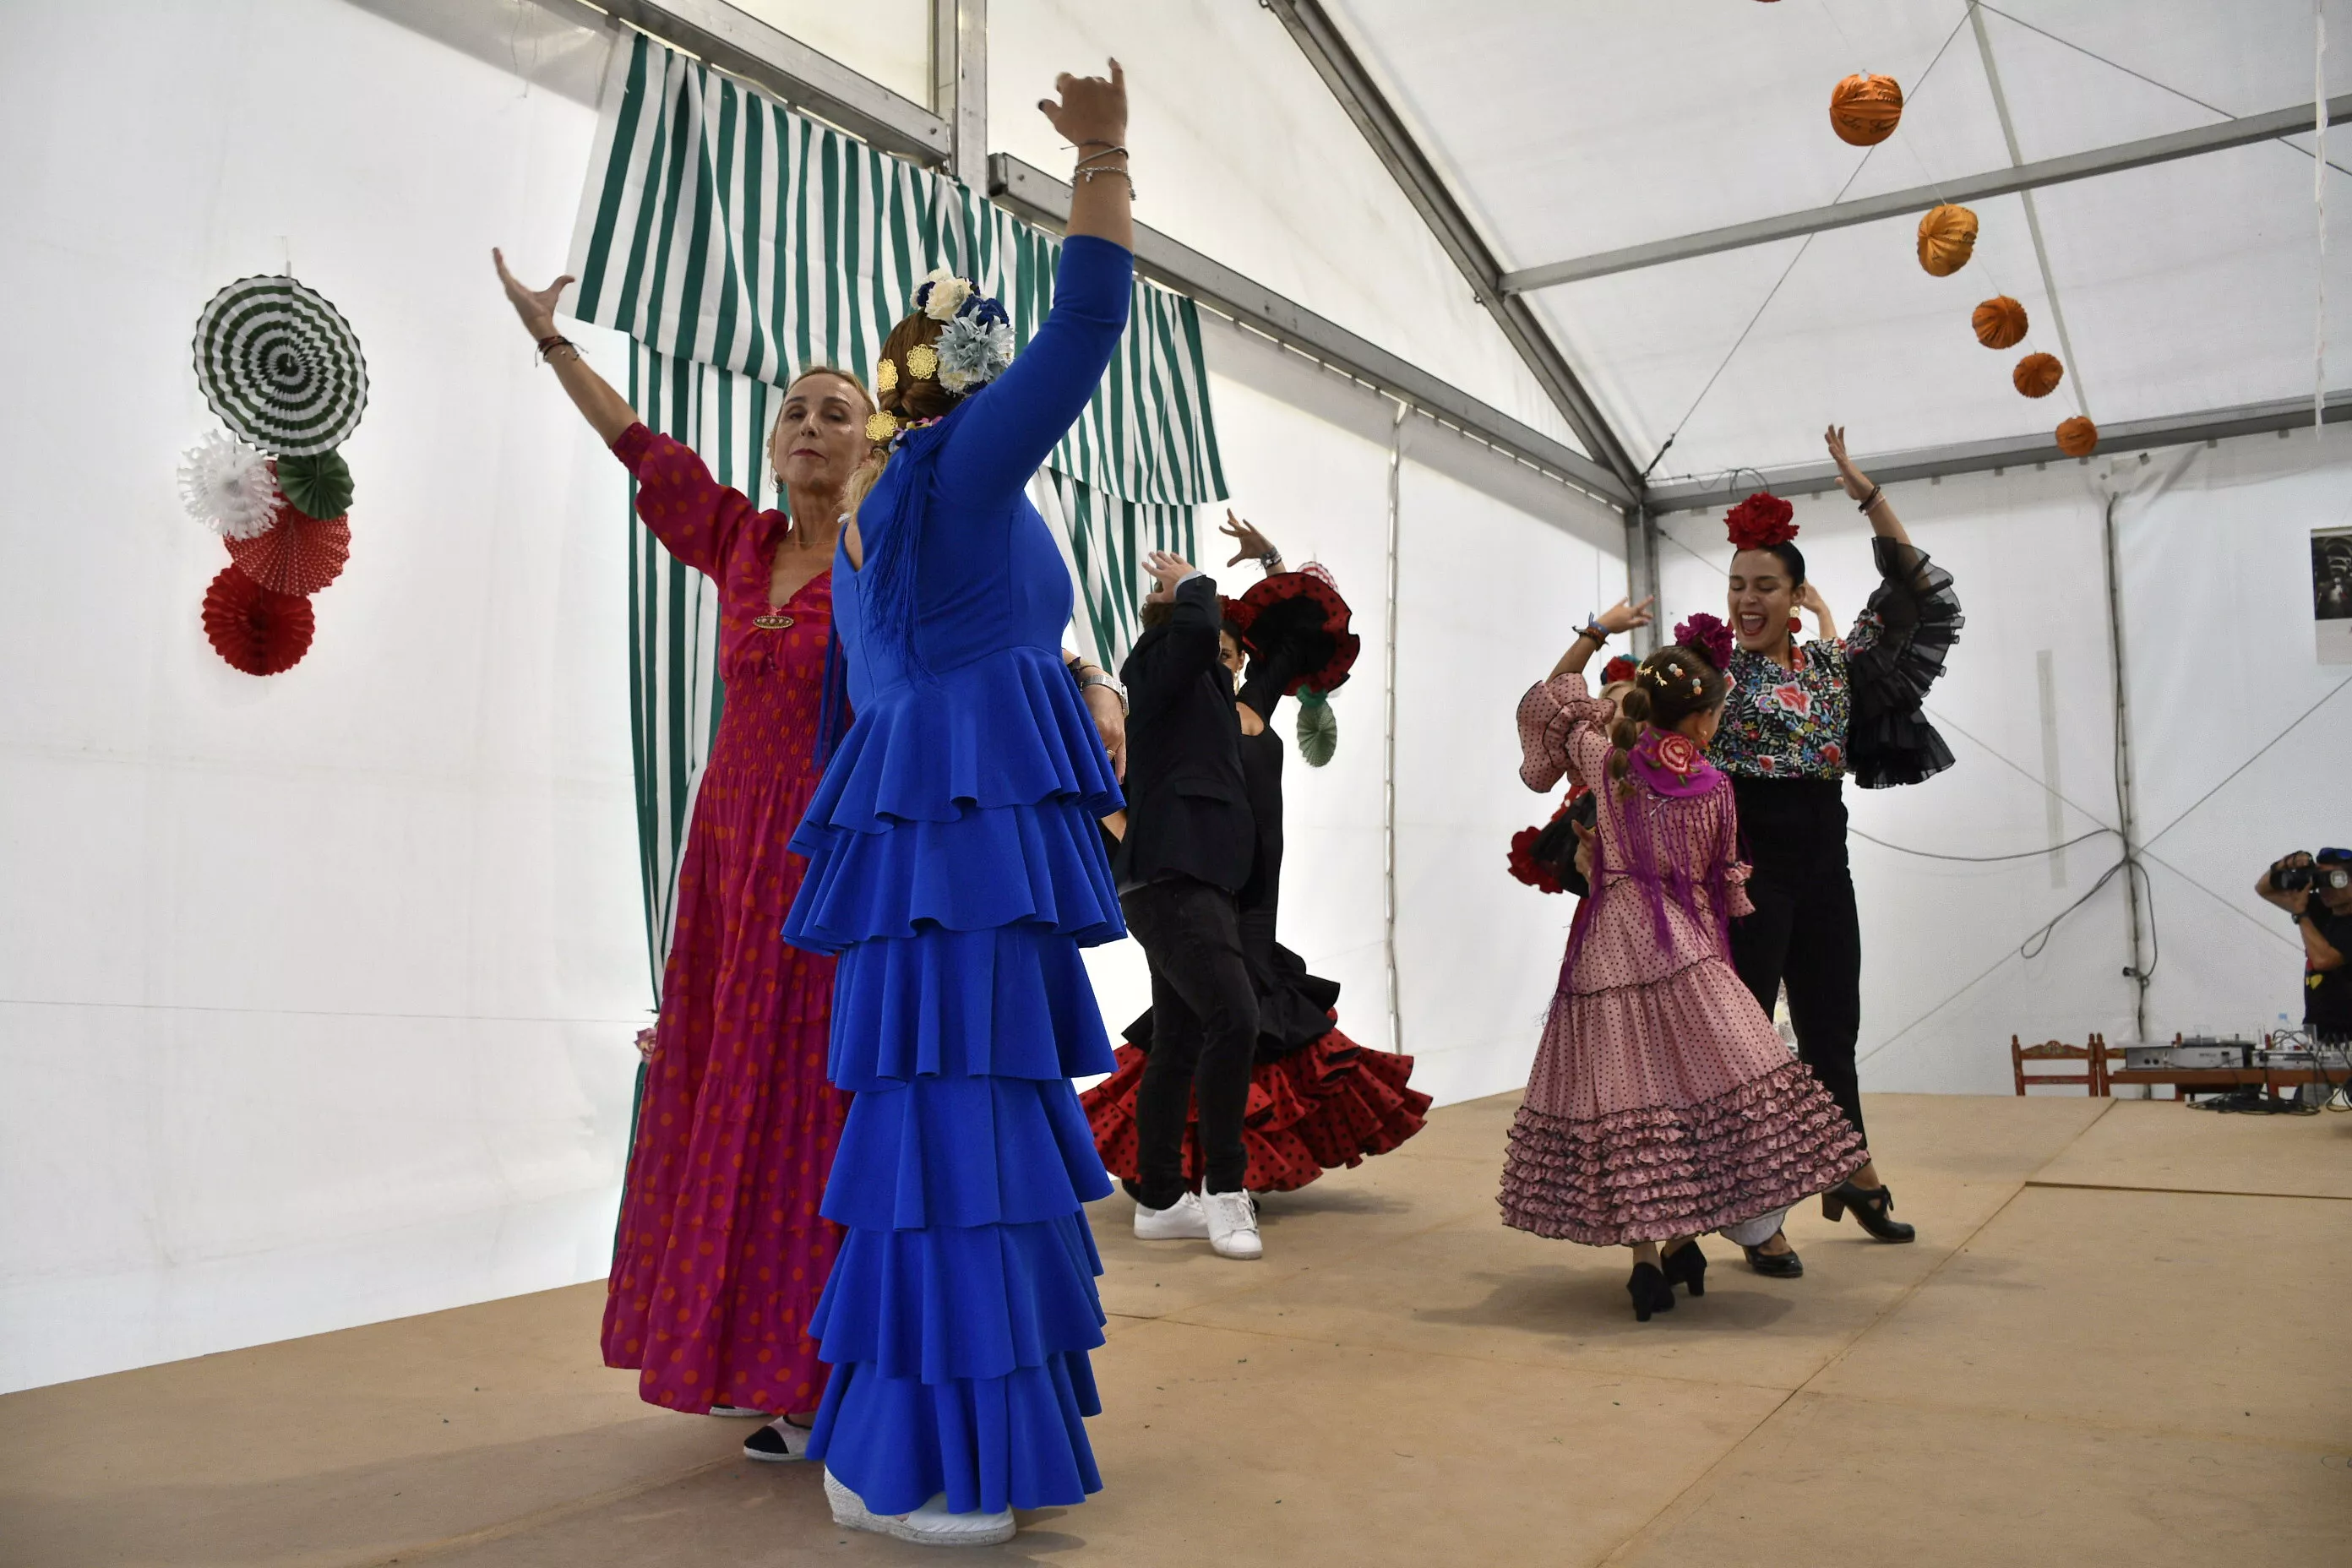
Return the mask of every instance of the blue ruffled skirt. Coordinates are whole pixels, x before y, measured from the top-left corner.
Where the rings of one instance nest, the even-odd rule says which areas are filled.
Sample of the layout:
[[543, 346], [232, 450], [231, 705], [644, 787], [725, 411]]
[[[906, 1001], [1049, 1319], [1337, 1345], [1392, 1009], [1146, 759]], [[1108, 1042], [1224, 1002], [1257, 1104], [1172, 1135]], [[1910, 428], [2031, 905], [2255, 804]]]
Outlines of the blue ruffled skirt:
[[1097, 1254], [1082, 1207], [1111, 1188], [1069, 1079], [1116, 1066], [1078, 949], [1125, 934], [1096, 822], [1120, 800], [1089, 718], [1051, 657], [1017, 649], [919, 688], [899, 688], [859, 713], [793, 843], [812, 863], [783, 933], [795, 944], [837, 954], [828, 1078], [854, 1098], [822, 1208], [847, 1235], [810, 1329], [832, 1371], [809, 1450], [877, 1513], [908, 1512], [942, 1492], [954, 1511], [1072, 1505], [1101, 1487], [1082, 1418], [1100, 1412], [1087, 1354], [1104, 1342]]

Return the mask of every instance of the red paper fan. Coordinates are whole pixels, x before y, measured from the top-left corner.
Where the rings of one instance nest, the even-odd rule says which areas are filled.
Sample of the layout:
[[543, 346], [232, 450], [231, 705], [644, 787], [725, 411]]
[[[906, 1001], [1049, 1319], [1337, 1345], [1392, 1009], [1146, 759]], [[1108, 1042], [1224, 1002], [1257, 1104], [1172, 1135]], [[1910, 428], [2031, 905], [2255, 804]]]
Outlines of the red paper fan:
[[259, 586], [284, 594], [307, 596], [327, 586], [339, 576], [349, 558], [351, 536], [347, 517], [319, 521], [306, 516], [281, 499], [274, 526], [251, 539], [226, 541], [237, 568]]
[[223, 568], [209, 585], [204, 600], [203, 621], [209, 641], [227, 664], [249, 675], [268, 676], [289, 669], [304, 657], [314, 635], [315, 618], [309, 599], [261, 586], [234, 564]]

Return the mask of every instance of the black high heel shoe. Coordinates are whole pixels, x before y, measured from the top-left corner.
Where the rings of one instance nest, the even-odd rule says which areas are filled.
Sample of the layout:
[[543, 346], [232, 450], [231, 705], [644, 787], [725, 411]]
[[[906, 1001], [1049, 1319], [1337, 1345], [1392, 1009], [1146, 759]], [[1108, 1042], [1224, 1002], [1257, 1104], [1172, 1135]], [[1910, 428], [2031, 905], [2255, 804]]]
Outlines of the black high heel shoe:
[[1906, 1223], [1895, 1221], [1890, 1217], [1893, 1202], [1890, 1187], [1864, 1188], [1848, 1180], [1822, 1194], [1822, 1212], [1827, 1219], [1837, 1222], [1849, 1208], [1857, 1221], [1874, 1239], [1893, 1243], [1906, 1243], [1915, 1239], [1916, 1228]]
[[1676, 1303], [1673, 1289], [1657, 1266], [1644, 1262], [1636, 1262], [1626, 1288], [1632, 1298], [1637, 1321], [1648, 1321], [1654, 1311], [1671, 1310]]
[[1782, 1253], [1766, 1253], [1758, 1247], [1743, 1247], [1748, 1265], [1758, 1273], [1775, 1279], [1800, 1279], [1804, 1271], [1800, 1255], [1792, 1249]]
[[1668, 1289], [1678, 1283], [1685, 1286], [1693, 1299], [1704, 1297], [1707, 1260], [1695, 1237], [1679, 1248], [1663, 1255], [1661, 1272]]

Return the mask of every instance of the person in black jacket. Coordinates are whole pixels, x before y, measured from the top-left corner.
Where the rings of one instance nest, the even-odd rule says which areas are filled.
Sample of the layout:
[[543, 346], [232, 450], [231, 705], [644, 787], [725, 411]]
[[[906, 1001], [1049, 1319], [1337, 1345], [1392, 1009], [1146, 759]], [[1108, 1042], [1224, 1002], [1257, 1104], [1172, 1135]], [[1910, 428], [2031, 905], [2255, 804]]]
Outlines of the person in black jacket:
[[[1240, 941], [1236, 900], [1255, 859], [1255, 830], [1240, 758], [1241, 736], [1230, 672], [1220, 658], [1221, 612], [1214, 582], [1178, 556], [1153, 552], [1145, 563], [1156, 584], [1144, 602], [1144, 630], [1120, 672], [1129, 694], [1128, 819], [1113, 865], [1128, 924], [1150, 962], [1156, 1039], [1137, 1099], [1139, 1189], [1134, 1232], [1140, 1239], [1207, 1238], [1221, 1256], [1250, 1259], [1263, 1255], [1242, 1132], [1258, 1028], [1257, 1005]], [[1183, 1139], [1195, 1095], [1205, 1173], [1200, 1194], [1188, 1191], [1183, 1173]]]

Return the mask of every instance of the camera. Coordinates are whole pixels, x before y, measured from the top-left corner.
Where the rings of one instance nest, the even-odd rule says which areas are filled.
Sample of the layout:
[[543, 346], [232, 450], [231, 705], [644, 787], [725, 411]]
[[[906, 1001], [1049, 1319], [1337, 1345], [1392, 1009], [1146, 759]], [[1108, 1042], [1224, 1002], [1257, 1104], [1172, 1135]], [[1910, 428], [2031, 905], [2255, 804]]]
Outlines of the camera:
[[2341, 863], [2321, 863], [2275, 868], [2271, 874], [2271, 886], [2278, 892], [2340, 890], [2352, 886], [2352, 868]]

